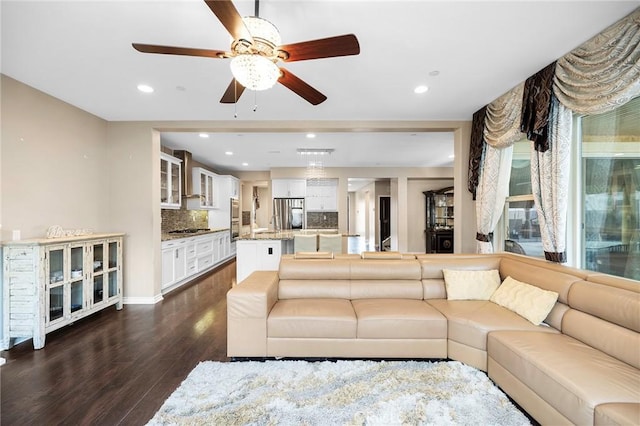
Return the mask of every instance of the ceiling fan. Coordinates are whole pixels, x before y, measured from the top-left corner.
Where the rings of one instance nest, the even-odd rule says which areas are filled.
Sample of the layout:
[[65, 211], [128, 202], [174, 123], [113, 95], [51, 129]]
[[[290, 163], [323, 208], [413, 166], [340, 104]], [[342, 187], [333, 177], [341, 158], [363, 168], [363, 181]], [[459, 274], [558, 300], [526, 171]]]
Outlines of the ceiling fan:
[[234, 77], [221, 99], [220, 103], [236, 103], [246, 88], [253, 90], [264, 90], [270, 88], [277, 82], [282, 84], [312, 104], [317, 105], [326, 100], [326, 96], [287, 70], [276, 65], [279, 62], [287, 62], [354, 55], [361, 53], [356, 35], [350, 34], [290, 44], [281, 45], [280, 35], [276, 27], [268, 21], [259, 17], [259, 0], [255, 1], [255, 16], [242, 18], [230, 0], [205, 0], [206, 4], [231, 35], [233, 40], [229, 51], [215, 50], [133, 43], [133, 47], [140, 52], [205, 57], [222, 59], [231, 58], [231, 70]]

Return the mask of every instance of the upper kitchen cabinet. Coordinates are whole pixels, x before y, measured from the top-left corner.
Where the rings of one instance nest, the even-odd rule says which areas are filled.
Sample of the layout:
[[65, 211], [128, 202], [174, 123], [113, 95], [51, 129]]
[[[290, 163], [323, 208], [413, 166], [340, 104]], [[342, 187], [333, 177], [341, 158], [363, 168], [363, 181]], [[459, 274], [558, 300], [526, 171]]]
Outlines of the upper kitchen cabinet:
[[222, 203], [228, 204], [230, 199], [239, 199], [239, 189], [240, 185], [239, 181], [236, 177], [229, 175], [223, 175], [221, 176], [217, 176], [217, 183], [219, 191], [219, 202]]
[[306, 192], [306, 211], [337, 211], [337, 197], [338, 179], [311, 179], [307, 181]]
[[160, 178], [161, 194], [161, 208], [170, 209], [179, 209], [181, 206], [182, 191], [181, 193], [181, 160], [161, 152], [160, 155], [160, 166], [161, 174]]
[[307, 184], [305, 179], [272, 179], [272, 198], [305, 198], [306, 196]]
[[217, 196], [218, 189], [217, 186], [217, 175], [205, 169], [198, 167], [194, 167], [192, 171], [192, 175], [193, 195], [198, 195], [198, 197], [190, 198], [187, 201], [187, 207], [190, 209], [213, 209], [219, 207]]

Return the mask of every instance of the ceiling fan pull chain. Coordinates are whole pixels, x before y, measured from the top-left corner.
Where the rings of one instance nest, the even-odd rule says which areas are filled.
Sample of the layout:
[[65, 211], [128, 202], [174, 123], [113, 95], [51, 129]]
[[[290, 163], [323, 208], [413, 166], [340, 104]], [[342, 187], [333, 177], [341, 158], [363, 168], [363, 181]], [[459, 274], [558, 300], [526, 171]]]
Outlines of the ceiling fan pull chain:
[[258, 107], [257, 104], [257, 91], [254, 91], [254, 105], [253, 112], [256, 112]]
[[237, 92], [237, 82], [234, 77], [233, 84], [234, 82], [234, 100], [235, 98], [234, 105], [234, 118], [236, 118], [236, 120], [238, 116], [237, 111], [237, 103], [238, 99]]

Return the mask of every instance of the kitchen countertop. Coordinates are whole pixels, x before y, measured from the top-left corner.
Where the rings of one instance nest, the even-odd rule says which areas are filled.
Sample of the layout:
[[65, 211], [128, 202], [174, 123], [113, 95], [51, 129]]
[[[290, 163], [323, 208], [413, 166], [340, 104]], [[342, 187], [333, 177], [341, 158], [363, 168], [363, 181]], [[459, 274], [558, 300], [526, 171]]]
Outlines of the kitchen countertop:
[[161, 241], [166, 241], [179, 239], [186, 238], [195, 237], [208, 234], [220, 232], [228, 232], [230, 228], [214, 228], [216, 229], [202, 230], [197, 232], [187, 233], [171, 233], [163, 232], [161, 235]]
[[[237, 240], [293, 240], [296, 234], [310, 235], [315, 234], [319, 234], [323, 233], [323, 230], [320, 229], [311, 231], [310, 230], [292, 231], [265, 231], [253, 232], [241, 235]], [[329, 234], [337, 234], [336, 230], [324, 230]], [[352, 236], [353, 235], [347, 234], [340, 234], [344, 237]]]

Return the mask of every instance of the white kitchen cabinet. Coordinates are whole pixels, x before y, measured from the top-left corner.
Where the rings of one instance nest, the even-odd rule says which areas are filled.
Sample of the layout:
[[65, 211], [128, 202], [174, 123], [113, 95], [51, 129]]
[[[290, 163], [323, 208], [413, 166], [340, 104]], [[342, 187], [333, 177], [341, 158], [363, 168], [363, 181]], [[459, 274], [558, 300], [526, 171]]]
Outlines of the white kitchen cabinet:
[[187, 208], [192, 209], [202, 210], [209, 209], [213, 209], [218, 207], [217, 180], [217, 175], [205, 169], [198, 167], [194, 167], [192, 172], [193, 186], [193, 191], [194, 195], [199, 195], [199, 198], [191, 198], [187, 200]]
[[3, 245], [3, 270], [2, 297], [4, 314], [2, 320], [3, 333], [2, 350], [9, 349], [12, 338], [33, 338], [34, 349], [44, 347], [46, 334], [109, 306], [116, 305], [116, 309], [122, 309], [122, 234], [95, 234], [97, 235], [15, 241]]
[[253, 271], [274, 271], [278, 270], [281, 257], [283, 250], [283, 240], [236, 240], [236, 279], [238, 284], [250, 275]]
[[319, 180], [307, 180], [307, 192], [305, 205], [306, 211], [337, 211], [337, 193], [338, 183], [337, 179], [323, 179]]
[[217, 178], [217, 183], [219, 191], [219, 198], [218, 196], [219, 207], [223, 208], [228, 207], [231, 199], [239, 199], [239, 193], [240, 181], [236, 177], [229, 175], [218, 175]]
[[305, 198], [307, 188], [305, 179], [272, 179], [272, 198]]
[[167, 240], [162, 242], [162, 292], [165, 293], [173, 290], [189, 282], [198, 276], [202, 275], [231, 257], [230, 240], [229, 231], [225, 230], [196, 236]]
[[181, 160], [161, 152], [160, 155], [160, 168], [161, 174], [160, 178], [161, 194], [161, 208], [170, 209], [179, 209], [181, 206], [182, 191], [181, 193]]

